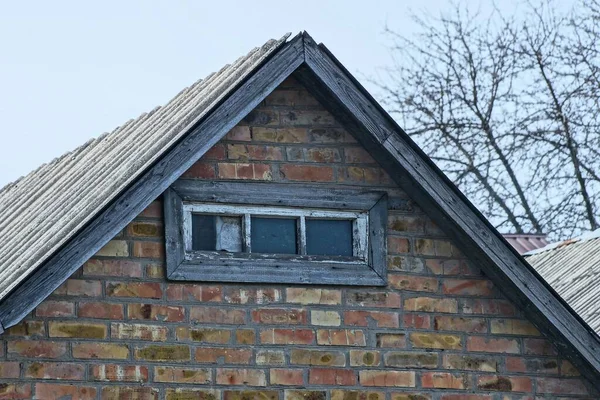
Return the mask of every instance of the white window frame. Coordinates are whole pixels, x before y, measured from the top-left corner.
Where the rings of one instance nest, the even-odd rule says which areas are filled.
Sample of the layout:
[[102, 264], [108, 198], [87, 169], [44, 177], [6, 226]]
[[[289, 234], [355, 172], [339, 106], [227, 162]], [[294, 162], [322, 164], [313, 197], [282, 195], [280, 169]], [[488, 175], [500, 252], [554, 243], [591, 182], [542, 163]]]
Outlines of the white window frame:
[[[200, 203], [189, 203], [183, 202], [183, 233], [186, 255], [196, 251], [192, 249], [192, 214], [199, 214], [242, 217], [242, 247], [245, 253], [253, 254], [251, 243], [251, 217], [281, 217], [296, 218], [298, 222], [297, 226], [298, 230], [297, 235], [298, 240], [297, 247], [299, 251], [298, 256], [307, 256], [306, 249], [306, 219], [352, 220], [353, 257], [361, 261], [367, 261], [369, 215], [366, 211], [346, 211], [319, 209], [311, 209], [280, 207], [250, 206], [244, 205], [231, 205]], [[336, 256], [322, 256], [324, 260], [335, 262]]]

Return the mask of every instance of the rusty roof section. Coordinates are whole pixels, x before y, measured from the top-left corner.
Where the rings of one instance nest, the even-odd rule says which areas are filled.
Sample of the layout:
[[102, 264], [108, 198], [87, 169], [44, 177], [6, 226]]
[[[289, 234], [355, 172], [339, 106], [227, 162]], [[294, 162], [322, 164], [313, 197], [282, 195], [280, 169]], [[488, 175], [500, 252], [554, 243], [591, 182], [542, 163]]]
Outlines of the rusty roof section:
[[503, 234], [502, 236], [507, 240], [510, 245], [518, 251], [521, 255], [527, 252], [546, 246], [548, 244], [545, 234]]
[[71, 238], [180, 139], [194, 125], [207, 114], [287, 40], [288, 34], [278, 40], [271, 40], [214, 73], [186, 88], [168, 103], [92, 140], [0, 189], [0, 258], [0, 301], [4, 297]]
[[525, 258], [576, 312], [600, 335], [600, 228], [573, 239], [550, 244], [542, 248], [534, 250], [524, 254]]

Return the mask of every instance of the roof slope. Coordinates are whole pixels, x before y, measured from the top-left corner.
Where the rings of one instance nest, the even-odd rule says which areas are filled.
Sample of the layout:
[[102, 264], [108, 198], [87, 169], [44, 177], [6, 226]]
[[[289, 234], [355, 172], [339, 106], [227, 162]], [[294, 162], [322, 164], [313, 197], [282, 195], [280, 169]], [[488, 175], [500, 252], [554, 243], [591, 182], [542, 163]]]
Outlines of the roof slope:
[[526, 259], [542, 276], [599, 335], [600, 333], [600, 229], [570, 240], [551, 244], [545, 247], [525, 253]]
[[206, 114], [255, 69], [288, 38], [289, 34], [278, 40], [271, 40], [213, 74], [183, 90], [167, 104], [126, 123], [112, 132], [103, 135], [37, 169], [26, 176], [0, 190], [0, 255], [0, 299], [5, 298], [7, 294], [76, 233], [186, 133], [192, 125]]
[[503, 236], [510, 245], [521, 254], [546, 246], [548, 243], [546, 239], [546, 235], [534, 234], [503, 234]]

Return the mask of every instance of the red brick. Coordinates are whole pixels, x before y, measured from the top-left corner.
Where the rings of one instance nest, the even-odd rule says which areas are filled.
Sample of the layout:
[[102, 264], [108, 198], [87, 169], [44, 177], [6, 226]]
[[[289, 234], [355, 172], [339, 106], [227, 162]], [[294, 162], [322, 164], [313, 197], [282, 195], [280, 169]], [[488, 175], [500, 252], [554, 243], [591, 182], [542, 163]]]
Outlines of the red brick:
[[35, 308], [35, 315], [39, 317], [67, 317], [74, 316], [74, 303], [66, 301], [59, 301], [45, 300]]
[[532, 392], [532, 382], [530, 377], [517, 377], [497, 376], [493, 376], [479, 376], [477, 380], [477, 385], [478, 389], [486, 391], [521, 392]]
[[442, 292], [449, 295], [466, 296], [489, 296], [493, 294], [493, 286], [490, 280], [455, 279], [444, 279], [442, 283]]
[[377, 347], [388, 348], [402, 348], [406, 347], [406, 335], [403, 333], [377, 333], [376, 336]]
[[524, 347], [524, 354], [535, 355], [543, 355], [554, 356], [558, 354], [556, 349], [551, 342], [545, 339], [523, 339]]
[[201, 161], [212, 160], [222, 160], [226, 158], [226, 154], [225, 145], [221, 144], [216, 144], [211, 148], [202, 156]]
[[78, 311], [78, 316], [85, 318], [108, 319], [124, 319], [124, 306], [120, 304], [114, 304], [102, 302], [83, 302], [79, 304]]
[[415, 372], [409, 371], [386, 371], [364, 370], [359, 372], [359, 378], [361, 386], [400, 387], [415, 387]]
[[0, 399], [5, 400], [13, 400], [22, 399], [24, 400], [32, 398], [31, 389], [31, 384], [21, 384], [5, 383], [0, 385]]
[[303, 385], [303, 369], [292, 369], [286, 368], [284, 369], [270, 369], [270, 384], [273, 385], [294, 386], [298, 386]]
[[359, 311], [353, 310], [344, 312], [344, 324], [352, 326], [368, 326], [371, 320], [375, 321], [375, 326], [379, 328], [399, 328], [399, 318], [398, 313], [392, 312], [366, 311]]
[[167, 306], [156, 304], [128, 304], [128, 318], [136, 320], [150, 320], [168, 322], [182, 322], [185, 318], [185, 308], [178, 306]]
[[410, 243], [409, 239], [400, 237], [392, 236], [388, 236], [387, 244], [388, 246], [387, 248], [389, 253], [398, 253], [402, 254], [410, 252]]
[[305, 324], [307, 320], [306, 310], [300, 309], [278, 309], [261, 309], [252, 311], [252, 319], [255, 323], [270, 324]]
[[216, 373], [216, 384], [223, 385], [236, 385], [259, 386], [263, 387], [266, 386], [266, 376], [264, 370], [250, 369], [239, 369], [217, 368]]
[[426, 265], [428, 270], [437, 275], [480, 275], [481, 272], [472, 270], [472, 269], [465, 260], [447, 259], [426, 259]]
[[100, 281], [90, 280], [69, 279], [64, 283], [57, 289], [55, 293], [57, 294], [69, 296], [92, 297], [98, 297], [102, 295], [102, 285]]
[[163, 260], [165, 256], [164, 247], [164, 242], [138, 241], [134, 241], [133, 246], [133, 256], [140, 258], [150, 258], [154, 259]]
[[168, 284], [166, 291], [167, 299], [170, 301], [203, 302], [218, 302], [222, 301], [222, 288], [219, 286], [206, 286], [194, 284]]
[[236, 163], [218, 163], [218, 171], [219, 178], [226, 179], [237, 179], [260, 180], [264, 180], [268, 181], [272, 180], [272, 175], [271, 166], [267, 164], [258, 164]]
[[360, 330], [344, 329], [339, 329], [321, 330], [321, 329], [317, 331], [317, 344], [320, 345], [347, 346], [366, 346], [366, 341], [364, 332]]
[[117, 297], [144, 298], [149, 298], [158, 299], [162, 298], [162, 291], [160, 283], [140, 282], [107, 282], [106, 287], [107, 296]]
[[216, 176], [215, 168], [213, 164], [205, 163], [201, 162], [197, 162], [183, 174], [182, 177], [187, 178], [208, 179], [215, 178]]
[[333, 168], [324, 166], [295, 165], [291, 164], [285, 164], [280, 166], [280, 171], [281, 177], [287, 180], [296, 181], [325, 182], [330, 182], [334, 180]]
[[422, 387], [426, 388], [445, 389], [469, 389], [469, 379], [468, 375], [464, 374], [455, 374], [440, 372], [424, 372], [421, 377]]
[[306, 345], [314, 343], [315, 339], [315, 334], [313, 330], [307, 329], [268, 329], [260, 332], [260, 339], [261, 343], [266, 344], [291, 345]]
[[560, 378], [551, 378], [545, 377], [536, 379], [538, 393], [562, 394], [573, 395], [584, 395], [588, 394], [588, 390], [582, 380], [578, 379]]
[[4, 379], [19, 378], [20, 372], [20, 362], [12, 362], [0, 361], [0, 379]]
[[407, 275], [389, 274], [388, 277], [389, 286], [396, 289], [406, 291], [433, 292], [437, 292], [439, 283], [437, 278], [433, 278], [411, 275]]
[[403, 325], [405, 328], [422, 329], [431, 329], [431, 323], [430, 316], [426, 314], [417, 314], [403, 313]]
[[92, 380], [98, 381], [117, 382], [148, 382], [148, 367], [144, 366], [134, 365], [101, 364], [100, 364], [98, 365], [89, 365], [89, 374]]
[[141, 263], [136, 261], [122, 260], [103, 260], [91, 259], [83, 265], [83, 276], [102, 276], [125, 277], [140, 278], [142, 275], [142, 270]]
[[73, 363], [57, 363], [36, 362], [26, 365], [24, 374], [26, 378], [41, 379], [72, 380], [83, 380], [85, 377], [85, 365]]
[[484, 352], [499, 353], [511, 353], [515, 354], [520, 352], [519, 344], [517, 340], [511, 339], [493, 339], [485, 337], [476, 336], [472, 336], [467, 338], [467, 350], [470, 351]]
[[22, 340], [15, 341], [8, 341], [8, 354], [15, 354], [23, 357], [34, 358], [58, 358], [62, 356], [66, 353], [66, 342], [58, 342], [35, 340], [36, 341]]
[[249, 114], [244, 117], [243, 122], [252, 126], [255, 125], [279, 125], [279, 114], [276, 110], [268, 109], [253, 109]]
[[163, 206], [162, 201], [158, 200], [153, 202], [141, 212], [139, 216], [141, 217], [154, 218], [162, 218]]
[[217, 363], [221, 357], [226, 364], [250, 364], [252, 357], [252, 349], [224, 348], [196, 348], [195, 360], [200, 363]]
[[348, 386], [352, 386], [358, 384], [354, 370], [338, 369], [312, 368], [309, 371], [309, 384], [314, 385], [327, 385]]
[[547, 374], [556, 375], [559, 371], [558, 366], [559, 366], [557, 358], [542, 358], [516, 357], [506, 357], [506, 372], [512, 372], [527, 373], [527, 372], [539, 374]]
[[95, 400], [97, 396], [96, 388], [85, 386], [51, 384], [43, 383], [35, 383], [35, 400], [54, 400], [58, 399], [81, 400]]
[[192, 322], [205, 323], [232, 324], [244, 324], [246, 321], [246, 314], [245, 310], [239, 309], [208, 307], [190, 307], [190, 319]]

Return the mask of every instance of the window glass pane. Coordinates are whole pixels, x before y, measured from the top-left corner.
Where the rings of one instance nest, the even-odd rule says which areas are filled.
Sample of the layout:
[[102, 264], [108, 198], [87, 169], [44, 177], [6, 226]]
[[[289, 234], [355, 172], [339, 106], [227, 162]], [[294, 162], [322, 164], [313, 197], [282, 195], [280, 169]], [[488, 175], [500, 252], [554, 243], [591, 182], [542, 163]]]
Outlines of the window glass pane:
[[251, 217], [251, 245], [253, 254], [254, 253], [297, 254], [297, 230], [296, 219], [292, 218], [281, 218]]
[[242, 221], [241, 217], [235, 217], [211, 215], [192, 214], [192, 250], [242, 252]]
[[353, 256], [352, 220], [306, 219], [306, 248], [308, 256], [309, 255]]

